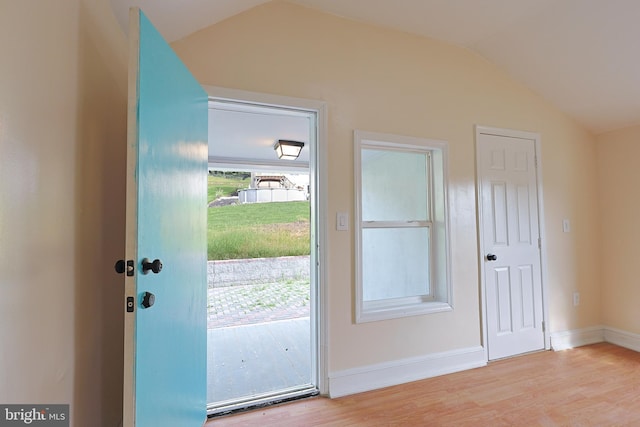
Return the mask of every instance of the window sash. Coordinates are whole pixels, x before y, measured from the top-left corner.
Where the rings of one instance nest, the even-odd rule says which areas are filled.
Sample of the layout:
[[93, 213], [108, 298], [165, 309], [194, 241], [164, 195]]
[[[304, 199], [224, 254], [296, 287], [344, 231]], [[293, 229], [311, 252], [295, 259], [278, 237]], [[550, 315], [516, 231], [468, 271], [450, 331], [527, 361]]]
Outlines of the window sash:
[[[404, 155], [415, 155], [424, 156], [424, 169], [420, 171], [419, 179], [424, 183], [424, 188], [419, 188], [421, 184], [414, 184], [412, 189], [415, 194], [419, 194], [420, 199], [414, 206], [410, 203], [405, 207], [407, 211], [413, 211], [413, 215], [408, 212], [403, 212], [402, 206], [395, 209], [391, 207], [398, 205], [398, 193], [389, 194], [383, 194], [382, 207], [373, 205], [367, 202], [365, 193], [368, 186], [374, 187], [390, 178], [386, 176], [387, 168], [382, 171], [377, 170], [372, 162], [368, 164], [361, 163], [359, 172], [360, 192], [360, 217], [365, 218], [369, 221], [384, 221], [388, 222], [403, 221], [432, 221], [433, 216], [432, 207], [433, 190], [432, 167], [432, 160], [431, 149], [419, 150], [402, 147], [391, 147], [374, 144], [362, 143], [360, 148], [362, 157], [363, 152], [376, 153], [390, 153]], [[388, 166], [391, 170], [396, 169], [396, 173], [407, 173], [406, 167], [416, 166], [415, 160], [409, 161], [405, 156], [404, 165], [392, 164], [401, 160], [397, 158], [391, 158]], [[365, 168], [369, 165], [373, 167], [373, 178], [365, 172]], [[387, 193], [393, 189], [393, 185], [388, 185]], [[384, 210], [376, 213], [375, 209]], [[425, 206], [419, 206], [422, 201]], [[404, 200], [413, 200], [408, 197]], [[388, 200], [383, 197], [388, 195]], [[384, 163], [384, 158], [380, 163]]]
[[414, 224], [402, 224], [402, 227], [373, 227], [363, 228], [361, 232], [362, 249], [361, 254], [362, 275], [361, 280], [363, 302], [382, 301], [417, 297], [424, 298], [432, 298], [433, 294], [432, 283], [433, 279], [432, 234], [430, 227], [421, 227]]
[[[356, 205], [355, 219], [356, 235], [356, 319], [357, 323], [452, 310], [449, 258], [447, 199], [447, 142], [356, 131], [354, 137], [354, 153]], [[394, 229], [407, 233], [424, 229], [428, 235], [422, 248], [413, 243], [409, 244], [409, 252], [416, 248], [415, 252], [428, 266], [428, 286], [411, 295], [408, 291], [406, 296], [391, 292], [385, 296], [382, 290], [380, 299], [367, 298], [367, 276], [376, 275], [376, 267], [367, 273], [366, 259], [369, 250], [375, 250], [362, 235], [377, 230]], [[368, 188], [377, 189], [376, 184], [385, 185], [383, 174], [392, 180], [397, 176], [402, 182], [423, 179], [424, 185], [410, 185], [403, 196], [402, 187], [393, 182], [379, 193], [374, 195], [373, 205], [363, 204], [364, 194], [368, 189], [362, 182], [372, 177], [368, 182]], [[369, 153], [363, 164], [363, 149], [419, 154], [424, 156], [425, 167], [420, 167], [416, 160], [390, 156], [389, 168], [385, 169], [384, 155], [380, 155], [381, 160], [376, 164], [376, 153]], [[405, 209], [386, 209], [383, 204], [388, 200], [392, 203], [411, 197], [417, 191], [426, 193], [426, 213], [424, 198], [414, 203], [408, 202]], [[378, 245], [383, 250], [372, 257], [381, 264], [385, 262], [385, 252], [392, 256], [405, 250], [401, 243], [394, 242], [392, 237], [391, 249], [385, 247], [384, 242]], [[402, 266], [402, 262], [391, 261], [391, 266], [384, 267], [386, 273]], [[404, 286], [394, 275], [388, 282], [391, 286]], [[363, 170], [367, 162], [375, 166], [365, 178]], [[380, 207], [380, 215], [375, 215], [378, 210], [369, 210], [367, 215], [363, 215], [366, 206]], [[401, 172], [387, 174], [387, 169]], [[407, 159], [406, 168], [401, 165]], [[415, 171], [413, 175], [404, 172]], [[383, 284], [378, 289], [385, 289]]]

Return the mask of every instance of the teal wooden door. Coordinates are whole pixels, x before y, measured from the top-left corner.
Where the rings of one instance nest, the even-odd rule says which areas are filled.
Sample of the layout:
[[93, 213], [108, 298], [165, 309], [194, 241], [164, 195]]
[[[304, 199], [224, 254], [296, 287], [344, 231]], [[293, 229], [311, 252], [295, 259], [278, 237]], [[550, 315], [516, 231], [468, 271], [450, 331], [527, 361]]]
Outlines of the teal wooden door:
[[[206, 188], [208, 149], [207, 138], [207, 95], [145, 16], [135, 7], [130, 14], [130, 43], [127, 218], [127, 259], [133, 261], [134, 271], [126, 280], [126, 296], [129, 300], [128, 311], [125, 315], [125, 363], [124, 426], [182, 427], [201, 426], [206, 419]], [[162, 269], [145, 271], [144, 259], [161, 261]]]

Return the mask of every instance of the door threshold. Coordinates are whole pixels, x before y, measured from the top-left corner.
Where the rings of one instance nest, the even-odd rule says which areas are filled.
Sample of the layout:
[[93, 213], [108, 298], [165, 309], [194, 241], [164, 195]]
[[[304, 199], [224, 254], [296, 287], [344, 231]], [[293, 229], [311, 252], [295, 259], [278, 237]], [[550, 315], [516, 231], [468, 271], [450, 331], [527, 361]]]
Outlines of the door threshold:
[[207, 414], [208, 418], [212, 418], [251, 410], [295, 400], [318, 395], [319, 391], [316, 386], [310, 385], [305, 385], [272, 392], [265, 393], [249, 397], [250, 398], [232, 399], [208, 405], [207, 410]]

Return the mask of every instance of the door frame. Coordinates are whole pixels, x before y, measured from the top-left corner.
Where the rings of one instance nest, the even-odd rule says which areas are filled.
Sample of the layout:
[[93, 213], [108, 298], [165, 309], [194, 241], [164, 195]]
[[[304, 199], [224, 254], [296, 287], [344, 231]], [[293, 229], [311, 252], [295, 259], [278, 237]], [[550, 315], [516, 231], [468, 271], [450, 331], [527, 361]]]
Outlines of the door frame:
[[315, 192], [312, 198], [312, 207], [315, 203], [316, 221], [315, 226], [317, 231], [315, 241], [311, 241], [312, 253], [311, 259], [316, 261], [311, 263], [312, 273], [316, 275], [315, 304], [311, 305], [312, 321], [312, 337], [311, 350], [316, 361], [315, 370], [312, 375], [316, 382], [320, 394], [328, 395], [328, 321], [327, 317], [328, 295], [326, 283], [328, 275], [327, 268], [327, 232], [328, 228], [327, 197], [328, 180], [327, 165], [327, 104], [322, 101], [261, 93], [221, 87], [203, 85], [203, 89], [208, 93], [210, 101], [225, 101], [254, 104], [271, 107], [287, 108], [299, 110], [305, 110], [316, 114], [316, 143], [310, 150], [309, 169], [310, 181]]
[[489, 361], [488, 354], [488, 337], [485, 272], [485, 265], [482, 254], [486, 253], [484, 246], [483, 217], [481, 206], [481, 159], [479, 141], [481, 135], [491, 135], [532, 140], [534, 141], [537, 197], [538, 222], [540, 237], [540, 258], [542, 291], [544, 346], [545, 350], [550, 350], [550, 330], [548, 310], [548, 279], [544, 213], [541, 152], [541, 137], [538, 133], [508, 129], [476, 125], [475, 130], [476, 181], [476, 203], [478, 238], [478, 249], [479, 277], [481, 292], [481, 317], [482, 345], [486, 361]]

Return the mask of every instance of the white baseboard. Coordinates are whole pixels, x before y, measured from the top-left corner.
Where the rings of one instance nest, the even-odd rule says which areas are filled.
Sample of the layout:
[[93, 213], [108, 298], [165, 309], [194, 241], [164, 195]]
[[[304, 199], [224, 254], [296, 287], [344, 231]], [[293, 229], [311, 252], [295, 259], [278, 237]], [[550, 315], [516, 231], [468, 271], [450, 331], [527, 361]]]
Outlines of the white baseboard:
[[[457, 350], [432, 354], [426, 356], [399, 360], [390, 362], [329, 373], [329, 397], [334, 398], [359, 393], [461, 371], [481, 367], [487, 364], [484, 347], [478, 346]], [[603, 342], [607, 342], [636, 351], [640, 352], [640, 335], [605, 326], [595, 326], [587, 328], [552, 333], [550, 337], [552, 350], [557, 351]]]
[[640, 352], [640, 335], [632, 333], [609, 327], [604, 327], [604, 337], [605, 341], [616, 345], [630, 349], [635, 351]]
[[605, 326], [596, 326], [582, 329], [558, 332], [551, 334], [551, 345], [553, 350], [557, 351], [596, 343], [603, 342], [607, 342], [636, 351], [640, 352], [640, 335]]
[[329, 374], [329, 396], [333, 398], [363, 392], [451, 373], [484, 366], [486, 365], [486, 355], [483, 347], [479, 346], [418, 357], [400, 360], [357, 368], [334, 372]]
[[558, 332], [556, 332], [551, 334], [551, 346], [554, 351], [559, 351], [581, 346], [603, 342], [605, 341], [604, 330], [604, 326], [597, 326], [588, 328]]

